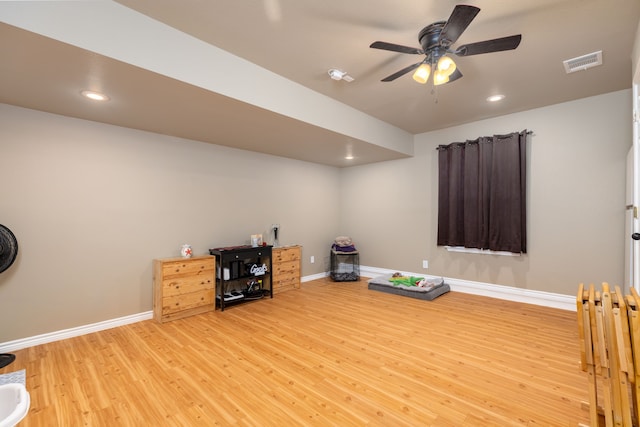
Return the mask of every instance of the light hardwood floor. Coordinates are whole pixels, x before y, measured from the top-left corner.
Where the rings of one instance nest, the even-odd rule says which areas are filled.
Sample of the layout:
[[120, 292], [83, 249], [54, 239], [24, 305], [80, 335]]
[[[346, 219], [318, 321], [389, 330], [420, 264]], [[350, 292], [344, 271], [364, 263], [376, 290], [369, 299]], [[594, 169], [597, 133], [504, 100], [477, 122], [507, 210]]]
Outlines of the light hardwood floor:
[[580, 370], [576, 313], [452, 292], [429, 302], [367, 290], [367, 281], [335, 283], [325, 279], [304, 283], [300, 290], [289, 291], [261, 301], [162, 324], [150, 320], [15, 352], [17, 359], [0, 373], [26, 369], [27, 387], [31, 395], [31, 411], [20, 426], [190, 426], [194, 425], [283, 426], [577, 426], [580, 422], [588, 424], [586, 374]]

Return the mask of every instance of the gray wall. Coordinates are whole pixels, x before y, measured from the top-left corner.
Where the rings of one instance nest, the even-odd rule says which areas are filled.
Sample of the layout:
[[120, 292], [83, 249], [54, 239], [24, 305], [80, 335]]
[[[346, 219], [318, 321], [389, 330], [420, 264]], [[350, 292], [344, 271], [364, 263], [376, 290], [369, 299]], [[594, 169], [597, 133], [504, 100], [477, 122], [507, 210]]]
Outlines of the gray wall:
[[[365, 265], [455, 278], [569, 295], [574, 295], [580, 282], [622, 284], [624, 269], [624, 209], [626, 155], [631, 147], [631, 90], [617, 92], [428, 133], [416, 136], [415, 157], [408, 159], [350, 168], [341, 171], [341, 230], [352, 236], [361, 249], [361, 263]], [[528, 254], [518, 257], [455, 253], [436, 246], [437, 218], [437, 145], [477, 138], [484, 135], [502, 134], [528, 129], [534, 132], [529, 145], [528, 220]], [[422, 270], [422, 259], [429, 260], [429, 270]]]
[[[271, 223], [281, 223], [281, 244], [303, 244], [303, 276], [325, 272], [328, 248], [335, 235], [350, 234], [361, 251], [361, 265], [430, 274], [572, 295], [580, 281], [620, 283], [623, 276], [623, 232], [625, 157], [631, 145], [631, 90], [619, 92], [415, 136], [415, 158], [343, 169], [323, 166], [64, 117], [0, 104], [0, 222], [15, 231], [21, 249], [16, 263], [0, 276], [0, 343], [152, 310], [152, 258], [178, 256], [180, 244], [191, 243], [196, 254], [206, 253], [208, 247], [248, 243], [250, 233], [268, 233]], [[529, 194], [529, 254], [518, 258], [449, 253], [434, 245], [437, 222], [436, 145], [484, 135], [526, 129], [535, 131], [531, 142]], [[421, 270], [422, 259], [429, 259], [430, 269]], [[317, 263], [308, 263], [313, 254]]]
[[0, 276], [0, 343], [152, 310], [152, 258], [178, 256], [182, 243], [192, 244], [195, 254], [205, 254], [210, 247], [249, 243], [250, 233], [263, 233], [267, 239], [272, 222], [281, 224], [280, 244], [303, 244], [304, 261], [301, 273], [308, 275], [324, 271], [323, 263], [308, 264], [309, 256], [325, 254], [338, 229], [339, 171], [334, 168], [43, 113], [0, 104], [0, 223], [10, 228], [18, 238], [19, 254], [15, 264]]

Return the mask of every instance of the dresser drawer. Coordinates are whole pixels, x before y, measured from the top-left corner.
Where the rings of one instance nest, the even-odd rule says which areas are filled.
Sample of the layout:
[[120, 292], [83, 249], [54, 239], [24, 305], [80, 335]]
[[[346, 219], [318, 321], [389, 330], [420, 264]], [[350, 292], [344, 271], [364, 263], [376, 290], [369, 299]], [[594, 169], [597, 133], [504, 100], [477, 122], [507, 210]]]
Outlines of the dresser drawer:
[[[170, 279], [165, 279], [163, 282], [163, 296], [168, 297], [200, 291], [205, 291], [209, 289], [214, 289], [214, 283], [212, 271], [211, 274], [206, 274], [191, 276], [181, 276]], [[202, 270], [206, 272], [208, 270]]]
[[280, 275], [287, 274], [294, 274], [299, 277], [300, 265], [300, 260], [294, 260], [292, 261], [287, 261], [278, 263], [273, 265], [273, 274], [275, 278], [279, 277]]
[[274, 293], [278, 293], [299, 288], [300, 283], [297, 276], [285, 276], [281, 278], [274, 281], [274, 290], [273, 288]]
[[207, 275], [212, 274], [214, 269], [215, 258], [211, 257], [210, 258], [194, 259], [187, 259], [176, 261], [163, 262], [162, 267], [162, 277], [166, 279], [178, 276]]
[[290, 247], [274, 248], [273, 251], [273, 262], [275, 263], [288, 261], [295, 260], [299, 260], [301, 257], [301, 251], [299, 245], [294, 247]]
[[208, 306], [212, 306], [214, 302], [214, 291], [212, 287], [211, 289], [196, 292], [184, 293], [172, 296], [164, 296], [162, 299], [162, 311], [164, 316], [169, 316], [176, 313], [181, 313], [186, 310], [195, 309]]
[[299, 281], [300, 279], [299, 273], [296, 271], [290, 271], [288, 272], [282, 272], [281, 274], [275, 275], [274, 276], [274, 282], [289, 281]]

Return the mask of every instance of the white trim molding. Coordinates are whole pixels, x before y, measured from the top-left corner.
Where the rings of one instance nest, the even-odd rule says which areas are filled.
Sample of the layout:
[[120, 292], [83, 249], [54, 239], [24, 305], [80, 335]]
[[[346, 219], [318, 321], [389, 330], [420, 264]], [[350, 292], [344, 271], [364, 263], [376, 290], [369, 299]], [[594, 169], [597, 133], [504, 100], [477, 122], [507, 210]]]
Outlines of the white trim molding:
[[141, 313], [118, 318], [72, 328], [7, 342], [0, 343], [0, 353], [6, 353], [38, 345], [57, 341], [117, 327], [153, 318], [153, 312], [150, 311]]
[[315, 274], [313, 275], [305, 276], [301, 278], [301, 283], [302, 283], [314, 280], [326, 278], [329, 274], [328, 272], [324, 272], [322, 273]]

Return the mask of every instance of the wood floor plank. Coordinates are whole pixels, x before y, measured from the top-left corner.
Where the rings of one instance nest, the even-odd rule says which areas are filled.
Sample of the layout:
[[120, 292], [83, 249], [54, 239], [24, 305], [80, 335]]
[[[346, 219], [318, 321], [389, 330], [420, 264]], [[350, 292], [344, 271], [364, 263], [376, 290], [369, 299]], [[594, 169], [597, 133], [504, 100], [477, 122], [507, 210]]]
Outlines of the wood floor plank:
[[212, 426], [307, 426], [572, 426], [589, 423], [587, 373], [581, 370], [578, 327], [575, 313], [566, 311], [452, 292], [429, 302], [367, 290], [366, 280], [338, 283], [325, 279], [304, 283], [300, 289], [279, 293], [276, 297], [161, 324], [151, 320], [16, 351], [16, 361], [0, 373], [26, 369], [32, 409], [20, 426]]

